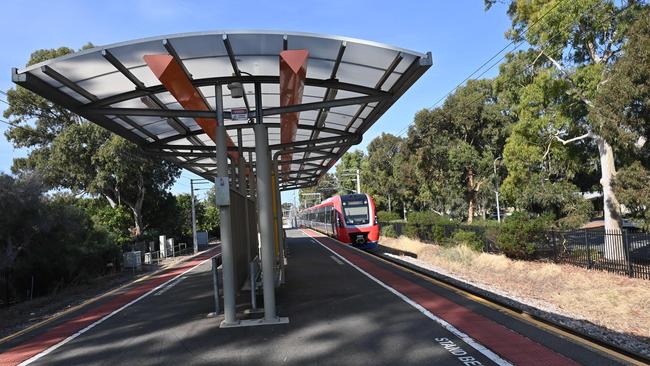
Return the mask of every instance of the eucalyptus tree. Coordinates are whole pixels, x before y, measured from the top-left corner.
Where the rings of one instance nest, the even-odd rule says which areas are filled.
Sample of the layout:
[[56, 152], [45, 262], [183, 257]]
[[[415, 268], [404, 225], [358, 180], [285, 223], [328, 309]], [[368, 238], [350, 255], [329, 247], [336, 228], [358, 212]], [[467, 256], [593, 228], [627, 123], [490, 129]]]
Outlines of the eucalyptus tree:
[[362, 180], [367, 193], [372, 196], [376, 204], [386, 208], [388, 211], [392, 211], [398, 196], [399, 183], [398, 170], [395, 166], [397, 157], [404, 145], [404, 139], [387, 133], [383, 133], [371, 141], [367, 146], [368, 153], [367, 157], [362, 164]]
[[646, 230], [650, 229], [650, 146], [645, 141], [650, 138], [650, 9], [646, 9], [644, 14], [630, 27], [628, 43], [624, 46], [624, 53], [612, 69], [609, 82], [599, 89], [596, 99], [599, 113], [596, 114], [604, 126], [618, 127], [612, 133], [608, 131], [604, 132], [615, 140], [615, 145], [626, 147], [623, 152], [629, 160], [634, 160], [631, 164], [618, 171], [614, 184], [614, 189], [618, 197], [634, 218], [640, 219]]
[[[19, 86], [8, 91], [7, 96], [9, 106], [4, 113], [5, 118], [11, 119], [12, 125], [4, 134], [17, 147], [30, 148], [28, 157], [14, 159], [12, 170], [15, 174], [22, 175], [37, 172], [49, 188], [66, 188], [77, 194], [99, 195], [105, 197], [112, 207], [123, 204], [130, 209], [133, 215], [135, 235], [139, 235], [146, 225], [142, 214], [145, 197], [163, 194], [174, 182], [181, 170], [175, 165], [157, 158], [145, 155], [139, 147], [85, 120], [79, 116]], [[73, 52], [70, 48], [63, 47], [58, 49], [35, 51], [30, 58], [29, 65]]]
[[361, 170], [364, 161], [366, 157], [363, 151], [356, 150], [344, 153], [336, 167], [335, 175], [339, 185], [339, 193], [342, 194], [356, 193], [357, 189], [357, 170]]
[[418, 169], [433, 197], [444, 197], [446, 201], [455, 196], [462, 196], [466, 205], [466, 216], [468, 224], [472, 222], [477, 210], [477, 199], [479, 192], [487, 186], [493, 177], [493, 164], [503, 147], [511, 119], [504, 113], [496, 98], [491, 80], [471, 80], [464, 86], [459, 88], [447, 99], [441, 108], [420, 111], [416, 116], [414, 133], [419, 134], [420, 145], [417, 150], [418, 158]]
[[[621, 230], [620, 206], [612, 186], [616, 171], [615, 153], [612, 138], [605, 131], [617, 130], [608, 127], [596, 116], [598, 109], [596, 96], [598, 89], [610, 81], [609, 70], [620, 55], [627, 38], [628, 29], [646, 5], [644, 1], [577, 0], [573, 1], [557, 0], [524, 1], [514, 0], [509, 3], [507, 12], [513, 22], [505, 37], [517, 42], [528, 42], [536, 56], [531, 65], [537, 71], [531, 87], [551, 93], [539, 95], [546, 105], [542, 107], [537, 103], [519, 103], [520, 113], [527, 113], [527, 117], [544, 128], [537, 129], [539, 137], [547, 141], [548, 147], [544, 153], [553, 149], [555, 144], [569, 145], [576, 144], [586, 149], [595, 147], [598, 152], [606, 230]], [[614, 243], [608, 243], [604, 254], [611, 258]], [[491, 7], [497, 0], [485, 0], [487, 7]]]

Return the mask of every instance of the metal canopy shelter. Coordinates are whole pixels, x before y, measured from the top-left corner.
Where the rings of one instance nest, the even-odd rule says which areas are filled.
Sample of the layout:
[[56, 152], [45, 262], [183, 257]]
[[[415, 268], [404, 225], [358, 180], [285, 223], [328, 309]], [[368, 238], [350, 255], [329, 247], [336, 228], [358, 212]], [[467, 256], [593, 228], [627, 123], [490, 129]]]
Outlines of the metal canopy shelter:
[[[243, 31], [215, 31], [156, 37], [114, 44], [86, 50], [15, 70], [13, 81], [51, 100], [139, 145], [144, 149], [172, 161], [204, 178], [212, 179], [216, 174], [215, 144], [195, 119], [215, 118], [215, 86], [221, 87], [223, 94], [223, 115], [230, 142], [229, 149], [250, 152], [253, 165], [256, 159], [253, 125], [257, 111], [258, 101], [254, 94], [256, 84], [260, 86], [262, 113], [272, 153], [287, 152], [301, 147], [303, 151], [280, 156], [282, 176], [279, 188], [284, 190], [313, 185], [350, 146], [359, 142], [362, 135], [431, 65], [431, 55], [356, 39], [300, 33]], [[170, 55], [181, 68], [207, 108], [200, 110], [186, 110], [143, 60], [145, 55]], [[281, 101], [281, 70], [279, 57], [283, 50], [304, 50], [308, 51], [302, 98], [289, 98], [290, 105]], [[228, 83], [241, 83], [245, 94], [242, 98], [232, 98]], [[290, 127], [283, 122], [292, 116], [297, 123], [289, 139], [281, 138]], [[245, 120], [232, 120], [231, 111], [235, 110], [240, 118], [242, 107], [248, 115]]]
[[[149, 38], [85, 50], [13, 71], [14, 82], [135, 143], [147, 152], [174, 162], [186, 169], [215, 182], [217, 204], [220, 208], [224, 299], [224, 322], [224, 327], [288, 322], [287, 318], [277, 318], [275, 306], [275, 286], [284, 279], [285, 258], [282, 245], [280, 191], [313, 185], [351, 146], [360, 142], [363, 134], [432, 64], [430, 55], [360, 40], [301, 33], [217, 31]], [[242, 262], [254, 268], [261, 261], [264, 302], [264, 319], [250, 322], [238, 320], [236, 312], [236, 282], [241, 278]], [[257, 247], [257, 226], [262, 247], [255, 258], [251, 258]], [[250, 275], [253, 301], [256, 277], [253, 269]], [[259, 216], [255, 216], [249, 197], [256, 199]], [[249, 256], [242, 261], [241, 252]], [[246, 227], [245, 235], [238, 229]]]

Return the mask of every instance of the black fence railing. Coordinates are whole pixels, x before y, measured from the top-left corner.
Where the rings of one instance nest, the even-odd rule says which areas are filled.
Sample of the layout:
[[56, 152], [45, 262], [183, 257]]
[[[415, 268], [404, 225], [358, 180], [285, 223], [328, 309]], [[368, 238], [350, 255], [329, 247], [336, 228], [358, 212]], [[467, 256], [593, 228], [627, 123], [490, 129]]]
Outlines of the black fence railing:
[[625, 274], [631, 277], [650, 279], [650, 234], [646, 233], [622, 231], [603, 231], [582, 230], [565, 232], [551, 231], [548, 236], [551, 241], [553, 250], [553, 259], [558, 262], [568, 263], [592, 269], [604, 270], [621, 274]]
[[[650, 234], [639, 232], [592, 230], [573, 230], [571, 231], [548, 231], [544, 233], [545, 240], [535, 243], [531, 258], [541, 260], [549, 260], [559, 263], [566, 263], [591, 269], [602, 270], [639, 278], [650, 280]], [[443, 239], [450, 239], [458, 230], [474, 232], [483, 243], [483, 251], [491, 253], [501, 253], [498, 243], [498, 228], [457, 224], [427, 225], [409, 225], [405, 223], [379, 223], [383, 230], [390, 225], [395, 236], [405, 235], [414, 237], [425, 242], [435, 243]]]

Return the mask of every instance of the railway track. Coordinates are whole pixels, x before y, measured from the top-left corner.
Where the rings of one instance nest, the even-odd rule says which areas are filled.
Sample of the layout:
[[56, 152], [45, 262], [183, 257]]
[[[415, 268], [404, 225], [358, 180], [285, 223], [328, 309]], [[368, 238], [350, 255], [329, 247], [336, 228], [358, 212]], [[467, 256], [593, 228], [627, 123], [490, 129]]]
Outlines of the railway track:
[[446, 276], [415, 265], [411, 263], [386, 255], [382, 250], [389, 249], [381, 247], [373, 251], [363, 251], [366, 253], [389, 265], [394, 266], [413, 274], [434, 284], [443, 287], [471, 300], [475, 301], [527, 323], [572, 341], [576, 343], [598, 351], [616, 359], [621, 362], [632, 365], [650, 365], [650, 358], [638, 353], [623, 349], [609, 342], [597, 338], [543, 318], [500, 300], [498, 295], [488, 296], [477, 289]]

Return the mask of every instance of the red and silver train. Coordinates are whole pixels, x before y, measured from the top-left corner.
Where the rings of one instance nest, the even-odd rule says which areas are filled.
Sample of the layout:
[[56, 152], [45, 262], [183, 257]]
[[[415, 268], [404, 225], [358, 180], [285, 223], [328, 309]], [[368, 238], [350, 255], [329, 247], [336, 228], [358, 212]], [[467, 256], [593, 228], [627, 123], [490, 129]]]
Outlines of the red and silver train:
[[374, 202], [368, 194], [349, 194], [347, 195], [339, 195], [331, 197], [319, 204], [301, 211], [298, 220], [299, 226], [311, 228], [333, 237], [342, 242], [350, 244], [361, 249], [376, 249], [379, 238], [379, 229]]

